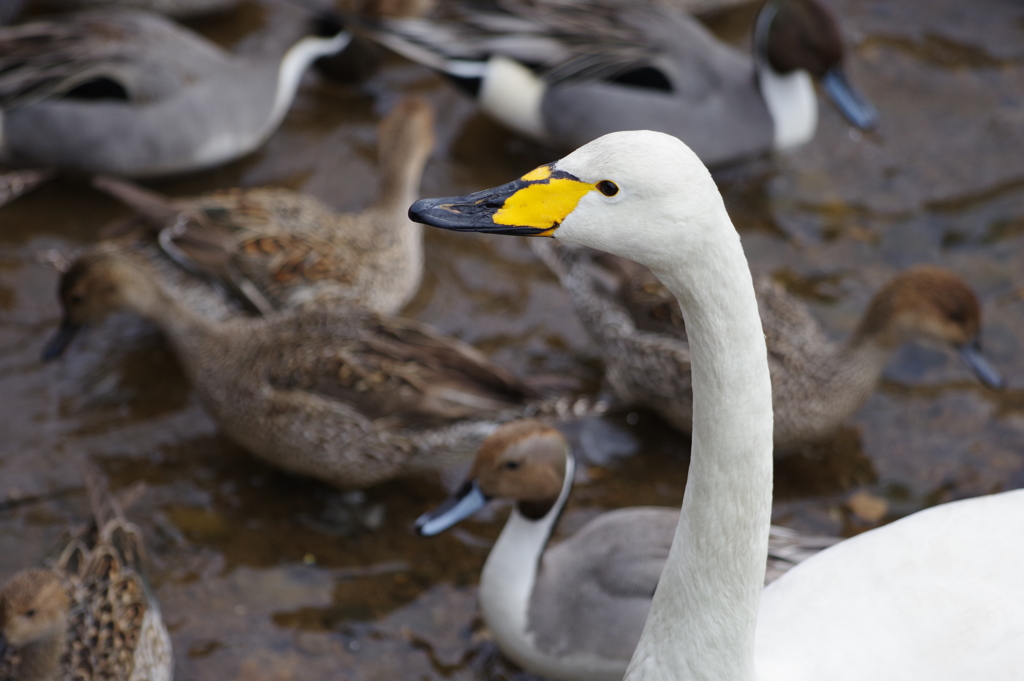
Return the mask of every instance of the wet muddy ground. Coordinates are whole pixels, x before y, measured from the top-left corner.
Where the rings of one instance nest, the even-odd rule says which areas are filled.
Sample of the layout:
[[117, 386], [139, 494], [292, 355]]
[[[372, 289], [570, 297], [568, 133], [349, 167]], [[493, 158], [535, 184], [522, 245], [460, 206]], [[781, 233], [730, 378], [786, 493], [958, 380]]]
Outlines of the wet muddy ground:
[[[180, 680], [511, 678], [521, 674], [497, 655], [475, 610], [476, 578], [504, 512], [429, 541], [412, 535], [410, 521], [445, 495], [440, 484], [411, 479], [352, 494], [274, 471], [226, 440], [197, 404], [168, 348], [147, 325], [120, 315], [77, 342], [63, 362], [42, 365], [38, 353], [57, 324], [56, 271], [46, 260], [95, 240], [103, 226], [127, 213], [75, 180], [61, 180], [0, 209], [0, 580], [43, 557], [87, 510], [76, 464], [91, 458], [109, 475], [116, 490], [143, 479], [150, 489], [130, 514], [148, 534], [154, 585], [171, 630]], [[905, 347], [892, 360], [881, 388], [833, 441], [777, 463], [775, 521], [798, 529], [847, 535], [942, 501], [1024, 486], [1024, 253], [1024, 6], [1010, 0], [829, 1], [851, 42], [851, 72], [883, 117], [877, 133], [855, 135], [826, 104], [815, 142], [793, 153], [720, 172], [719, 181], [756, 274], [772, 274], [802, 296], [836, 339], [850, 332], [873, 291], [903, 267], [928, 262], [954, 269], [975, 288], [983, 302], [985, 350], [1010, 382], [1005, 392], [987, 391], [949, 352], [920, 346]], [[438, 77], [396, 58], [363, 87], [343, 86], [310, 76], [281, 130], [257, 154], [223, 169], [152, 186], [176, 196], [236, 185], [279, 184], [311, 192], [342, 209], [360, 208], [374, 192], [375, 122], [406, 92], [424, 94], [438, 110], [439, 146], [427, 168], [422, 195], [458, 194], [507, 181], [559, 154], [508, 134], [475, 113], [469, 101]], [[562, 371], [597, 386], [601, 365], [554, 281], [520, 240], [428, 232], [426, 283], [406, 313], [471, 342], [517, 372]], [[561, 527], [568, 532], [602, 509], [639, 504], [679, 505], [689, 444], [645, 412], [585, 425], [580, 440], [615, 445], [584, 448], [590, 460]], [[252, 8], [198, 26], [228, 42], [272, 14]], [[752, 11], [743, 8], [715, 18], [714, 28], [739, 42]]]

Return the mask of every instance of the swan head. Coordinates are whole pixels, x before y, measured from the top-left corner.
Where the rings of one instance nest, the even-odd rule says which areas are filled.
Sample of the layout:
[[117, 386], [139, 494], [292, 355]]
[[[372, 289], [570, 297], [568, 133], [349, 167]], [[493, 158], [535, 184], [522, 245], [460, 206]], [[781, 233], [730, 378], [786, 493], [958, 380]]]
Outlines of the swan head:
[[431, 536], [439, 533], [473, 514], [494, 498], [508, 499], [517, 502], [520, 513], [531, 519], [541, 519], [551, 511], [562, 494], [568, 469], [569, 448], [567, 442], [558, 430], [538, 420], [524, 419], [502, 425], [482, 443], [466, 480], [452, 496], [439, 507], [420, 516], [416, 522], [417, 531], [424, 536]]
[[[873, 106], [847, 79], [844, 68], [844, 42], [836, 21], [826, 8], [814, 0], [773, 0], [765, 5], [756, 22], [754, 34], [754, 52], [757, 63], [778, 76], [784, 76], [802, 71], [818, 80], [829, 97], [850, 124], [866, 131], [877, 126], [878, 115]], [[761, 88], [772, 86], [762, 78]]]
[[678, 266], [688, 250], [706, 249], [722, 239], [739, 241], [714, 182], [702, 162], [683, 142], [670, 135], [648, 130], [611, 133], [591, 142], [559, 160], [537, 168], [510, 183], [465, 196], [423, 199], [414, 203], [408, 213], [412, 220], [444, 229], [528, 236], [548, 236], [613, 253], [646, 265], [657, 274]]
[[64, 635], [69, 604], [68, 596], [58, 577], [48, 570], [34, 568], [21, 571], [9, 580], [0, 593], [0, 638], [13, 648], [18, 648]]
[[981, 307], [976, 295], [964, 280], [947, 270], [932, 266], [918, 266], [900, 273], [875, 294], [858, 328], [855, 338], [871, 338], [885, 347], [894, 348], [905, 341], [918, 340], [953, 347], [981, 381], [990, 387], [1001, 388], [1004, 380], [981, 353]]

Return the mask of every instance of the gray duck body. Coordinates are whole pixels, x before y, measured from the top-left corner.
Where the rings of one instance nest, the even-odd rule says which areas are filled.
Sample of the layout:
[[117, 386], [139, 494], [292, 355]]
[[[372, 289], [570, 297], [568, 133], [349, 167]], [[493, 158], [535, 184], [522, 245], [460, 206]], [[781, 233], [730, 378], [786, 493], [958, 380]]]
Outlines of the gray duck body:
[[684, 13], [652, 7], [631, 8], [625, 4], [617, 14], [620, 26], [634, 32], [634, 39], [649, 51], [648, 63], [667, 79], [670, 90], [650, 87], [630, 87], [603, 81], [562, 82], [544, 92], [541, 110], [551, 138], [564, 148], [576, 148], [605, 134], [625, 129], [645, 129], [661, 131], [683, 139], [706, 165], [717, 165], [762, 153], [772, 148], [774, 136], [772, 118], [758, 88], [750, 57], [720, 42], [701, 24]]
[[102, 7], [119, 7], [137, 9], [155, 12], [179, 19], [189, 18], [211, 13], [226, 11], [241, 4], [242, 0], [45, 0], [41, 4], [47, 7], [64, 11], [84, 10]]
[[833, 17], [815, 0], [772, 0], [758, 16], [753, 57], [721, 42], [689, 14], [663, 3], [634, 3], [617, 0], [509, 0], [491, 4], [468, 1], [451, 3], [433, 19], [399, 19], [368, 22], [368, 31], [381, 43], [411, 59], [446, 73], [469, 90], [488, 114], [519, 133], [570, 150], [614, 131], [647, 129], [668, 133], [686, 141], [706, 165], [720, 165], [805, 143], [813, 137], [819, 115], [813, 80], [820, 79], [826, 92], [853, 125], [867, 130], [875, 125], [878, 113], [851, 85], [843, 72], [843, 41]]
[[[255, 149], [275, 130], [292, 99], [298, 77], [318, 51], [329, 53], [342, 48], [344, 39], [306, 38], [305, 48], [296, 50], [284, 70], [282, 62], [308, 31], [297, 23], [289, 36], [268, 42], [266, 53], [249, 56], [232, 55], [190, 31], [157, 14], [127, 9], [100, 9], [53, 17], [0, 29], [0, 109], [2, 113], [0, 161], [19, 166], [53, 166], [80, 171], [140, 177], [165, 175], [207, 168], [233, 160]], [[285, 69], [293, 75], [285, 85], [279, 76]]]

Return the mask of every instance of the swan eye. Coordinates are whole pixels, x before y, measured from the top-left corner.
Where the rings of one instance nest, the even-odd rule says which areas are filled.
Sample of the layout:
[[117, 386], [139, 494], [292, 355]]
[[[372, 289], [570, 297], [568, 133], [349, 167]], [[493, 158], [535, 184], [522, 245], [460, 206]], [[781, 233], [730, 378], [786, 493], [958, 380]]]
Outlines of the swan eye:
[[619, 190], [618, 186], [613, 182], [608, 180], [604, 180], [597, 183], [596, 188], [604, 195], [610, 197], [616, 195]]

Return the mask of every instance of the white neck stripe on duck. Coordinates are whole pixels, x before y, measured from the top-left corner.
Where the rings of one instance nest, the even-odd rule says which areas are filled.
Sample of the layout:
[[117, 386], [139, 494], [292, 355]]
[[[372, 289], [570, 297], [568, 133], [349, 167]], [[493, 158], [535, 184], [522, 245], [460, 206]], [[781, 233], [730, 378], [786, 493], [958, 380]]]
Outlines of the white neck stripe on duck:
[[329, 38], [311, 36], [302, 39], [287, 51], [281, 61], [278, 73], [278, 84], [273, 107], [269, 119], [268, 125], [271, 130], [278, 126], [294, 99], [302, 77], [309, 66], [318, 58], [338, 53], [347, 47], [352, 38], [348, 31], [341, 31], [336, 35]]
[[774, 126], [773, 148], [779, 151], [807, 143], [814, 137], [818, 119], [818, 104], [812, 77], [807, 71], [798, 69], [786, 74], [780, 73], [772, 67], [768, 58], [768, 36], [772, 22], [778, 11], [777, 5], [772, 1], [759, 13], [754, 32], [754, 59], [756, 78]]
[[575, 458], [567, 447], [565, 475], [560, 493], [550, 510], [539, 519], [531, 520], [514, 507], [510, 516], [489, 555], [481, 575], [481, 607], [488, 622], [495, 623], [492, 632], [503, 650], [523, 651], [522, 656], [528, 659], [534, 646], [529, 632], [528, 609], [541, 559], [554, 527], [568, 499], [572, 486], [575, 468]]

